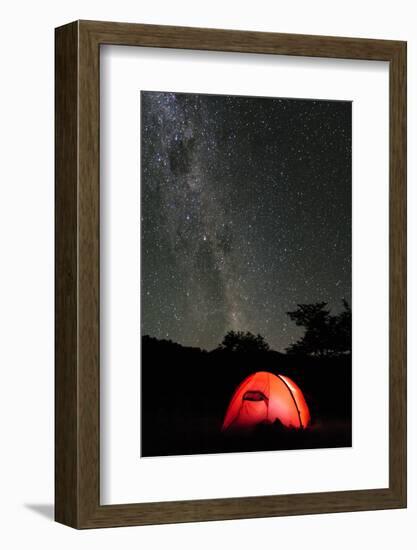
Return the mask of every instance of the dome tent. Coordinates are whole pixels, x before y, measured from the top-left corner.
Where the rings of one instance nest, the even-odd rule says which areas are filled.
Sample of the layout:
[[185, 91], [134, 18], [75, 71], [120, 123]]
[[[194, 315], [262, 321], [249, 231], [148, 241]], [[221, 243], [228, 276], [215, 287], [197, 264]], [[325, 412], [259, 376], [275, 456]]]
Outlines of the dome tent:
[[298, 386], [288, 377], [261, 371], [250, 375], [239, 385], [232, 397], [223, 422], [222, 431], [235, 430], [248, 430], [260, 423], [273, 423], [278, 420], [284, 427], [302, 429], [308, 427], [310, 420], [310, 415], [308, 407], [302, 392]]

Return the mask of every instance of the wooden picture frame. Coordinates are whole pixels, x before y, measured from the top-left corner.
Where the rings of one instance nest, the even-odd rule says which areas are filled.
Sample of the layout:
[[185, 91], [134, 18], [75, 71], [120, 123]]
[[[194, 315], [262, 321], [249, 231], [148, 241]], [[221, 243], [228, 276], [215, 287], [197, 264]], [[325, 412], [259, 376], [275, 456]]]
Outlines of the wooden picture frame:
[[[55, 520], [75, 528], [90, 528], [293, 515], [398, 508], [406, 507], [406, 42], [394, 41], [221, 30], [87, 21], [77, 21], [56, 29], [56, 258], [55, 477]], [[182, 501], [101, 505], [99, 493], [100, 483], [100, 446], [99, 264], [99, 50], [105, 44], [282, 55], [389, 61], [390, 97], [389, 206], [389, 488], [379, 489]]]

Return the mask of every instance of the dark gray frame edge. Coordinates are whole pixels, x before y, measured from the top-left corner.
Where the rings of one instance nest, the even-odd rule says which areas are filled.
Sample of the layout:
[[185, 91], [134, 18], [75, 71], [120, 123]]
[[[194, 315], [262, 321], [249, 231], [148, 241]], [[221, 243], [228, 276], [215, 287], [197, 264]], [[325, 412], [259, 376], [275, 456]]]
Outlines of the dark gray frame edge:
[[[406, 42], [223, 30], [87, 21], [77, 21], [56, 29], [55, 75], [56, 79], [55, 104], [56, 115], [55, 152], [56, 250], [55, 271], [56, 285], [55, 376], [55, 521], [77, 528], [90, 528], [263, 517], [399, 508], [406, 507]], [[99, 109], [99, 50], [101, 44], [161, 47], [388, 61], [390, 65], [390, 276], [389, 455], [389, 488], [335, 492], [116, 505], [100, 505], [99, 424]]]

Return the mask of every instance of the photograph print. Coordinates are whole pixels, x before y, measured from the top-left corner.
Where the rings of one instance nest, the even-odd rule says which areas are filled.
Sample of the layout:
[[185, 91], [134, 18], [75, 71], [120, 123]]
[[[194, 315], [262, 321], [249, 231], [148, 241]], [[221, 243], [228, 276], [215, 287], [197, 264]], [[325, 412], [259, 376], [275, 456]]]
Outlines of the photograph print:
[[352, 445], [352, 362], [351, 358], [352, 228], [352, 105], [351, 101], [181, 93], [166, 91], [140, 91], [140, 127], [141, 160], [140, 205], [141, 278], [140, 445], [142, 457], [345, 447]]

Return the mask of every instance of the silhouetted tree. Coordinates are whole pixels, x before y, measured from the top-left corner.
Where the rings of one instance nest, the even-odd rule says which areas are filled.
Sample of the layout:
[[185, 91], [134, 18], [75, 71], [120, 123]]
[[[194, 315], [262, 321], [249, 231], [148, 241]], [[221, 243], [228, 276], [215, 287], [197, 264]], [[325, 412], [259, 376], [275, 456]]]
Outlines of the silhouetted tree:
[[256, 352], [265, 352], [269, 350], [269, 344], [265, 341], [264, 337], [259, 334], [255, 335], [250, 332], [236, 331], [229, 331], [224, 337], [219, 349], [224, 350], [233, 351]]
[[334, 322], [333, 349], [338, 353], [344, 353], [351, 352], [352, 332], [352, 314], [350, 306], [347, 300], [343, 299], [343, 309], [341, 313], [333, 318]]
[[344, 309], [339, 315], [333, 316], [327, 308], [327, 302], [320, 302], [313, 304], [298, 304], [298, 308], [295, 311], [287, 312], [291, 320], [295, 321], [297, 326], [304, 326], [306, 330], [302, 338], [290, 346], [286, 349], [287, 353], [292, 354], [312, 355], [321, 356], [331, 356], [346, 353], [351, 351], [351, 310], [347, 301], [343, 300]]

